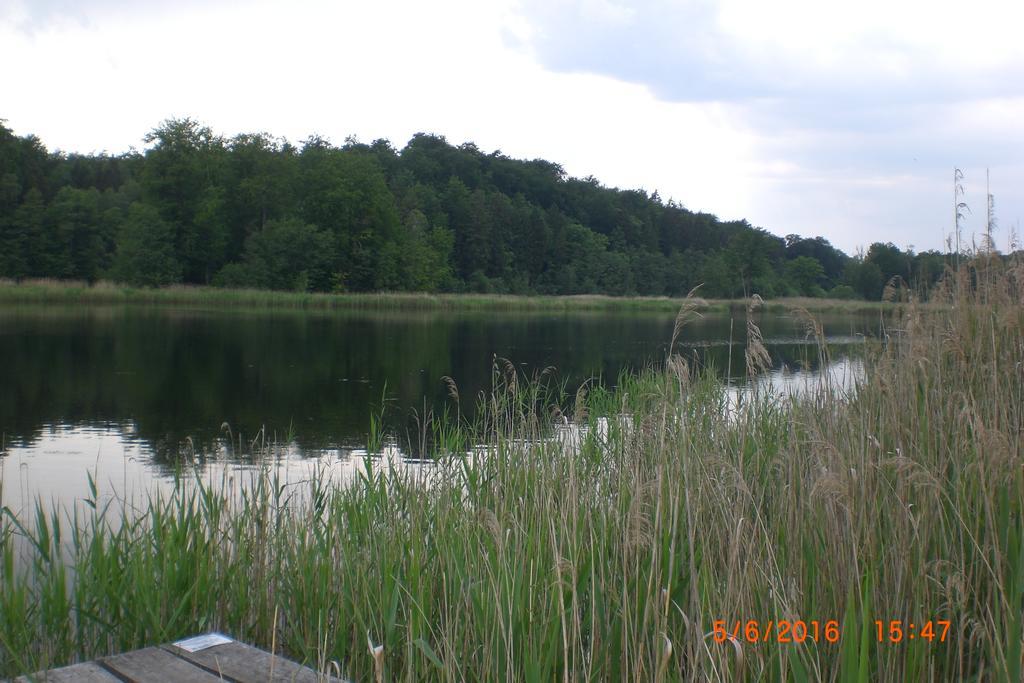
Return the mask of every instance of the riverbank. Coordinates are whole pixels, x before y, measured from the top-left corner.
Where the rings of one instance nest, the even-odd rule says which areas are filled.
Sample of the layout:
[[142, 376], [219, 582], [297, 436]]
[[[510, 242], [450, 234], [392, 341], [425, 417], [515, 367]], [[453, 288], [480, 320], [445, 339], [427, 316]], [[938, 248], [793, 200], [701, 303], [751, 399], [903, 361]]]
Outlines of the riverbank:
[[[438, 465], [427, 480], [380, 467], [374, 460], [347, 486], [318, 475], [295, 490], [257, 471], [245, 495], [185, 478], [172, 493], [135, 507], [93, 499], [71, 524], [65, 510], [44, 504], [28, 519], [0, 518], [0, 676], [43, 668], [215, 629], [322, 668], [332, 661], [354, 680], [372, 680], [379, 666], [385, 680], [1021, 680], [1024, 537], [1024, 375], [1019, 356], [1024, 343], [1024, 283], [1012, 273], [978, 293], [966, 277], [941, 316], [907, 305], [893, 324], [901, 333], [867, 349], [865, 377], [854, 393], [831, 385], [797, 399], [754, 393], [734, 412], [723, 385], [676, 358], [661, 371], [621, 378], [615, 390], [596, 387], [561, 408], [576, 428], [555, 439], [544, 389], [501, 367], [484, 416], [476, 423], [429, 422]], [[751, 374], [765, 367], [755, 326], [746, 356]], [[690, 322], [685, 307], [677, 326]]]
[[[642, 311], [676, 313], [683, 302], [682, 298], [656, 297], [615, 297], [598, 295], [546, 296], [405, 293], [399, 292], [330, 294], [186, 286], [175, 286], [155, 289], [130, 287], [106, 282], [91, 284], [76, 281], [28, 280], [21, 283], [0, 280], [0, 303], [79, 304], [133, 304], [264, 309], [352, 310], [367, 309], [382, 310], [523, 311], [600, 311], [617, 312]], [[764, 310], [780, 313], [798, 307], [811, 311], [852, 314], [893, 310], [892, 303], [851, 300], [802, 298], [783, 298], [765, 301]], [[695, 308], [702, 312], [743, 312], [747, 306], [747, 300], [708, 300], [695, 298]]]

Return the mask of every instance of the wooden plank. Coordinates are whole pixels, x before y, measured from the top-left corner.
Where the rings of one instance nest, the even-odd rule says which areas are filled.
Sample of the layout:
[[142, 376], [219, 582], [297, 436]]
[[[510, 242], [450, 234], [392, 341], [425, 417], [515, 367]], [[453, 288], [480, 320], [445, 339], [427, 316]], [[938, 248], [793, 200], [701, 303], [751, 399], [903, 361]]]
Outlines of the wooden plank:
[[121, 683], [118, 678], [94, 662], [86, 662], [61, 668], [36, 673], [29, 676], [21, 676], [15, 679], [15, 683], [30, 683], [35, 682], [44, 683], [69, 683], [73, 682], [86, 683]]
[[124, 679], [136, 683], [212, 683], [223, 680], [185, 660], [157, 647], [150, 647], [144, 649], [101, 659], [100, 664]]
[[195, 652], [189, 652], [173, 645], [163, 646], [167, 651], [206, 669], [216, 675], [230, 678], [241, 683], [320, 683], [325, 681], [338, 682], [340, 679], [318, 675], [314, 670], [287, 659], [239, 642], [231, 642]]

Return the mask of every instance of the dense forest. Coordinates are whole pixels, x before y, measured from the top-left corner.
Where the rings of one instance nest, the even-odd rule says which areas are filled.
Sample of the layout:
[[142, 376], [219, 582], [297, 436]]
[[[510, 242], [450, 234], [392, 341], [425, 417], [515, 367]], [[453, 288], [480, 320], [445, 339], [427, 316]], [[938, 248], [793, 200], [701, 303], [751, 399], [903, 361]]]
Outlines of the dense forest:
[[595, 178], [572, 179], [555, 162], [514, 160], [498, 152], [486, 154], [470, 143], [454, 146], [438, 135], [416, 134], [401, 151], [382, 139], [366, 145], [351, 138], [340, 148], [315, 135], [298, 146], [263, 133], [222, 137], [192, 119], [167, 120], [144, 138], [146, 149], [119, 155], [50, 152], [36, 136], [17, 136], [0, 121], [0, 278], [109, 279], [144, 287], [183, 283], [238, 287], [339, 292], [391, 290], [533, 294], [681, 295], [700, 283], [705, 297], [805, 295], [878, 300], [887, 281], [898, 275], [909, 285], [925, 288], [939, 277], [948, 257], [936, 252], [914, 253], [878, 242], [856, 257], [847, 256], [820, 237], [777, 237], [744, 221], [723, 221], [645, 192], [604, 187]]

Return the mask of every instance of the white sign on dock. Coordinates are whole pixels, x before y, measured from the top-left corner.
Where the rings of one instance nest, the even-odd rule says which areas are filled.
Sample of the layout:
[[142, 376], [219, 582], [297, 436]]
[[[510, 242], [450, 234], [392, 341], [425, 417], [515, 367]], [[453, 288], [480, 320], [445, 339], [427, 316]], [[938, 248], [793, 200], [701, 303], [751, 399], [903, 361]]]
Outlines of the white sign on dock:
[[233, 642], [231, 638], [216, 632], [210, 633], [181, 640], [173, 643], [177, 647], [190, 652], [197, 652], [208, 648]]

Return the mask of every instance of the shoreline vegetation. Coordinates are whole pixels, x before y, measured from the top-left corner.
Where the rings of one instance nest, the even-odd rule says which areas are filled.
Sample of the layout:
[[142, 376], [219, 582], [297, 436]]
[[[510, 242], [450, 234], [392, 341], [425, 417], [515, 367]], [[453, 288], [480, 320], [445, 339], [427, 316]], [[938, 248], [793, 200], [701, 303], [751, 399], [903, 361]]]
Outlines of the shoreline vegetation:
[[[662, 368], [621, 378], [614, 390], [595, 386], [560, 403], [580, 439], [552, 439], [553, 396], [541, 381], [527, 381], [510, 365], [496, 365], [494, 387], [479, 421], [428, 420], [438, 466], [428, 481], [367, 463], [366, 473], [343, 486], [317, 476], [296, 491], [257, 471], [244, 493], [185, 474], [173, 493], [138, 505], [88, 498], [79, 514], [40, 501], [35, 514], [0, 516], [0, 675], [12, 675], [161, 642], [213, 629], [326, 670], [332, 661], [352, 680], [790, 680], [794, 681], [1021, 680], [1024, 579], [1024, 395], [1024, 263], [986, 264], [946, 276], [934, 296], [947, 305], [934, 315], [913, 302], [893, 312], [888, 333], [867, 348], [864, 379], [853, 392], [825, 382], [811, 394], [787, 397], [756, 390], [734, 411], [722, 383], [681, 355], [670, 355]], [[747, 370], [757, 376], [768, 364], [754, 315], [748, 315]], [[819, 323], [806, 316], [823, 360], [829, 355]], [[676, 318], [676, 333], [699, 311], [685, 302]], [[782, 633], [780, 620], [808, 626], [802, 639], [796, 627]]]
[[107, 280], [148, 288], [177, 284], [314, 292], [475, 292], [526, 295], [684, 296], [702, 282], [701, 296], [725, 300], [750, 296], [878, 300], [894, 277], [916, 292], [927, 293], [948, 267], [960, 264], [961, 254], [932, 250], [920, 252], [877, 241], [851, 257], [820, 236], [775, 235], [744, 220], [724, 220], [640, 189], [607, 188], [595, 177], [575, 178], [551, 160], [515, 160], [498, 151], [486, 153], [470, 142], [455, 146], [441, 136], [417, 133], [400, 149], [384, 139], [366, 145], [350, 137], [341, 147], [315, 135], [297, 145], [267, 133], [244, 133], [228, 137], [188, 118], [165, 120], [144, 137], [145, 148], [121, 154], [70, 154], [49, 150], [36, 135], [17, 136], [0, 121], [0, 277]]
[[[399, 292], [355, 293], [320, 293], [175, 285], [157, 288], [135, 287], [103, 281], [95, 283], [44, 279], [17, 282], [0, 279], [0, 304], [91, 304], [102, 305], [135, 304], [206, 307], [210, 308], [237, 307], [256, 309], [304, 309], [312, 311], [347, 310], [492, 311], [554, 311], [661, 312], [675, 314], [684, 302], [700, 313], [744, 312], [750, 302], [746, 299], [719, 299], [659, 297], [623, 297], [603, 295], [569, 295], [443, 294]], [[796, 308], [822, 313], [834, 312], [847, 314], [891, 312], [900, 305], [892, 302], [799, 297], [764, 300], [761, 309], [768, 312], [788, 312]]]

